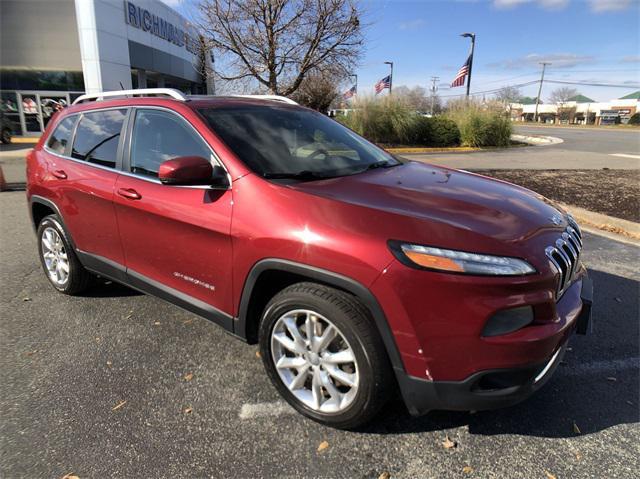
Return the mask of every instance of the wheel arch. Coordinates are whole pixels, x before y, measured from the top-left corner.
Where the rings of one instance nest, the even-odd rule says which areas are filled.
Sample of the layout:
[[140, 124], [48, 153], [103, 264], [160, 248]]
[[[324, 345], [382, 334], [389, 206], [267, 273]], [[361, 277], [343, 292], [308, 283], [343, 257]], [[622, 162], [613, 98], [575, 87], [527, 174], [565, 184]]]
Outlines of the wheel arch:
[[54, 213], [58, 218], [58, 219], [65, 231], [67, 238], [75, 250], [77, 250], [76, 246], [65, 224], [64, 219], [57, 205], [52, 201], [46, 198], [36, 195], [32, 195], [29, 200], [29, 210], [34, 231], [37, 231], [39, 225], [43, 218]]
[[258, 330], [262, 312], [268, 301], [278, 292], [290, 285], [298, 282], [309, 281], [323, 284], [350, 293], [362, 302], [369, 311], [384, 344], [389, 359], [394, 370], [405, 371], [396, 343], [385, 315], [375, 296], [362, 284], [352, 279], [337, 273], [315, 267], [286, 260], [269, 258], [259, 261], [252, 268], [245, 281], [239, 307], [238, 317], [234, 323], [234, 334], [244, 339], [251, 344], [258, 341]]

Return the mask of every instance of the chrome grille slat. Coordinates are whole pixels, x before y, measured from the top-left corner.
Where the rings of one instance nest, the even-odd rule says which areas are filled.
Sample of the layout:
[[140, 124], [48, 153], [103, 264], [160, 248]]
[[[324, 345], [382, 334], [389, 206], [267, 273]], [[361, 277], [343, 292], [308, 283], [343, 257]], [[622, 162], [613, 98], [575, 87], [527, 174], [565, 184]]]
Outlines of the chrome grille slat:
[[579, 267], [582, 245], [582, 235], [578, 225], [573, 218], [569, 217], [568, 220], [569, 225], [553, 245], [549, 246], [545, 249], [545, 254], [559, 275], [559, 279], [556, 294], [558, 299], [570, 285]]

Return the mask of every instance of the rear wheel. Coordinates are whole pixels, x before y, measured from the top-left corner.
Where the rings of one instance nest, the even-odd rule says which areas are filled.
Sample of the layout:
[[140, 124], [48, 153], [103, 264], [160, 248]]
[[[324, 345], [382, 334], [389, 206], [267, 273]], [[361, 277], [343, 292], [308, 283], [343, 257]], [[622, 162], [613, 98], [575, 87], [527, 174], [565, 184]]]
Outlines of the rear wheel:
[[286, 288], [275, 296], [266, 307], [260, 330], [260, 346], [264, 365], [273, 383], [285, 399], [299, 412], [319, 422], [338, 428], [353, 428], [368, 422], [385, 403], [393, 385], [390, 366], [381, 340], [364, 306], [354, 297], [344, 292], [314, 283], [299, 283]]
[[56, 215], [48, 215], [40, 222], [37, 232], [39, 254], [42, 266], [49, 282], [60, 292], [71, 295], [77, 294], [87, 289], [92, 283], [94, 277], [81, 265], [59, 220]]

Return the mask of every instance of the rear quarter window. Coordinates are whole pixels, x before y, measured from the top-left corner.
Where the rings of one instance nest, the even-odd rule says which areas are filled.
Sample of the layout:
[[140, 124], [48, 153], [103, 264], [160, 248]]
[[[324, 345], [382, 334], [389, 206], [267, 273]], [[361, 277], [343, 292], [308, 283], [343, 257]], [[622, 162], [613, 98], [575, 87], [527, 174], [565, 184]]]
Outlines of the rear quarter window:
[[48, 149], [61, 155], [65, 154], [73, 132], [73, 128], [77, 120], [77, 115], [73, 115], [63, 119], [54, 130], [47, 143]]
[[108, 110], [84, 113], [81, 118], [76, 131], [72, 152], [72, 157], [77, 159], [112, 168], [116, 167], [117, 151], [127, 110], [123, 109]]

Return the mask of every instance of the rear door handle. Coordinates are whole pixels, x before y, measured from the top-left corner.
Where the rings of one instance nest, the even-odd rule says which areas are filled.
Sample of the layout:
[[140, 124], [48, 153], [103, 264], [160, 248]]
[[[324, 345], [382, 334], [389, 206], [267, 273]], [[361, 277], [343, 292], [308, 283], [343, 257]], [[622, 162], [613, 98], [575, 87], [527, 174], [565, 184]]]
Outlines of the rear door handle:
[[128, 199], [135, 200], [141, 199], [141, 195], [135, 190], [130, 188], [120, 188], [117, 190], [117, 194], [123, 197]]
[[52, 171], [52, 173], [53, 176], [59, 179], [67, 179], [67, 175], [64, 170], [56, 170]]

